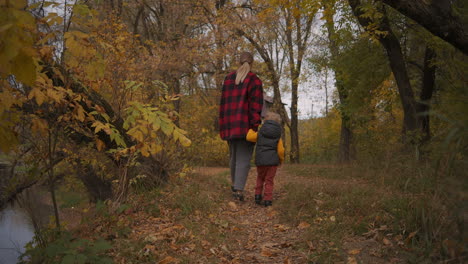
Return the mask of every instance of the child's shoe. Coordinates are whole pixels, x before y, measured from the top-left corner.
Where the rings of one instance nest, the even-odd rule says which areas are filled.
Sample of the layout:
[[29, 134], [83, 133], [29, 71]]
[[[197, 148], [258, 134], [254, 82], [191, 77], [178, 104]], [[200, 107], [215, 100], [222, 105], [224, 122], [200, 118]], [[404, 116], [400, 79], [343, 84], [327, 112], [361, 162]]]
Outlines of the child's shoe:
[[261, 204], [262, 199], [262, 195], [255, 195], [255, 203], [259, 205]]
[[266, 200], [265, 199], [264, 204], [265, 207], [272, 206], [272, 201]]

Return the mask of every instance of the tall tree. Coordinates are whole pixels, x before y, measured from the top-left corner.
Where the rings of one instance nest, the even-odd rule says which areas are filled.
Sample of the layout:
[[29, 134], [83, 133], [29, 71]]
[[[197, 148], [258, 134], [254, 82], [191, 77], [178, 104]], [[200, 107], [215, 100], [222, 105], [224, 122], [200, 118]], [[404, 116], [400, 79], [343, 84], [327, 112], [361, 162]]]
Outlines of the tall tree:
[[348, 98], [348, 92], [349, 88], [345, 87], [345, 82], [343, 79], [343, 74], [338, 66], [340, 59], [340, 49], [337, 43], [340, 38], [336, 32], [334, 18], [336, 11], [336, 7], [337, 3], [334, 1], [323, 1], [322, 6], [324, 14], [325, 24], [327, 31], [328, 41], [328, 45], [331, 56], [330, 60], [331, 62], [331, 66], [335, 73], [335, 85], [337, 90], [340, 103], [341, 124], [338, 160], [341, 162], [348, 162], [352, 159], [351, 146], [353, 135], [351, 127], [351, 122], [350, 113], [346, 106]]
[[309, 43], [311, 35], [311, 29], [317, 9], [315, 6], [310, 6], [310, 1], [287, 1], [279, 6], [280, 12], [284, 21], [284, 32], [286, 43], [286, 52], [288, 59], [291, 87], [291, 106], [290, 110], [291, 122], [291, 128], [290, 132], [291, 138], [291, 146], [290, 159], [291, 163], [300, 163], [299, 135], [298, 130], [298, 89], [300, 81], [300, 76], [303, 64], [303, 60], [308, 48], [310, 48]]
[[[429, 115], [431, 99], [435, 88], [435, 76], [436, 69], [435, 65], [436, 51], [430, 46], [434, 44], [427, 44], [423, 56], [423, 66], [419, 67], [421, 71], [421, 87], [418, 101], [414, 94], [412, 85], [410, 81], [408, 63], [412, 62], [409, 54], [403, 54], [402, 48], [398, 39], [390, 26], [390, 21], [384, 5], [381, 1], [377, 1], [372, 5], [367, 4], [367, 10], [373, 10], [377, 11], [374, 16], [364, 12], [360, 1], [350, 0], [349, 3], [360, 24], [370, 33], [378, 39], [387, 52], [390, 65], [399, 89], [400, 98], [403, 106], [404, 114], [404, 120], [403, 131], [406, 139], [413, 143], [420, 144], [427, 142], [430, 138], [430, 119]], [[405, 32], [404, 36], [413, 35], [418, 43], [421, 41], [427, 42], [423, 33], [416, 34], [409, 32]], [[409, 50], [417, 49], [419, 45], [415, 43]], [[407, 138], [408, 134], [411, 134], [411, 138]], [[415, 30], [420, 30], [417, 26]], [[408, 49], [408, 46], [403, 49]]]
[[291, 129], [291, 123], [288, 115], [281, 98], [280, 82], [284, 71], [285, 55], [283, 57], [281, 37], [272, 23], [276, 16], [272, 13], [268, 11], [267, 7], [263, 6], [246, 6], [239, 8], [233, 6], [231, 10], [234, 15], [229, 18], [240, 23], [233, 24], [232, 30], [240, 36], [245, 38], [248, 43], [256, 50], [262, 60], [266, 68], [263, 72], [267, 78], [265, 87], [268, 85], [273, 88], [273, 109], [279, 113], [287, 126]]
[[422, 85], [420, 95], [420, 100], [418, 110], [419, 117], [421, 118], [422, 143], [429, 141], [431, 137], [430, 121], [430, 117], [429, 113], [430, 109], [431, 101], [435, 88], [436, 67], [434, 61], [436, 57], [436, 52], [430, 46], [426, 46], [424, 57], [423, 69], [422, 74]]
[[[391, 68], [398, 87], [400, 97], [403, 107], [404, 114], [403, 127], [403, 134], [405, 137], [405, 141], [408, 140], [407, 135], [419, 132], [421, 125], [417, 116], [417, 104], [410, 81], [404, 57], [399, 40], [391, 28], [390, 23], [385, 8], [382, 3], [377, 2], [376, 6], [370, 6], [378, 9], [379, 14], [373, 17], [366, 13], [361, 6], [362, 4], [360, 0], [348, 0], [354, 14], [363, 28], [364, 28], [378, 40], [386, 50]], [[412, 139], [407, 142], [414, 142]]]
[[[414, 20], [433, 34], [437, 36], [451, 44], [461, 51], [466, 55], [468, 55], [468, 43], [467, 24], [459, 14], [466, 13], [466, 0], [464, 4], [460, 1], [440, 0], [436, 1], [414, 0], [409, 1], [401, 0], [383, 0], [384, 3], [394, 8], [403, 14]], [[457, 8], [461, 8], [461, 11], [457, 12]], [[456, 6], [460, 3], [460, 7]]]
[[[262, 4], [249, 6], [252, 16], [252, 23], [246, 24], [242, 27], [238, 28], [238, 32], [248, 40], [255, 48], [261, 56], [267, 67], [274, 91], [274, 104], [282, 115], [283, 119], [288, 120], [289, 118], [287, 114], [282, 112], [283, 107], [280, 100], [280, 81], [282, 77], [286, 78], [290, 83], [291, 98], [290, 119], [289, 125], [291, 142], [290, 160], [293, 164], [300, 162], [299, 136], [298, 129], [298, 91], [300, 83], [301, 72], [303, 69], [303, 61], [308, 51], [311, 47], [310, 42], [312, 34], [311, 31], [314, 19], [317, 9], [313, 1], [288, 1], [268, 1]], [[282, 61], [286, 62], [288, 74], [281, 77], [282, 70]]]

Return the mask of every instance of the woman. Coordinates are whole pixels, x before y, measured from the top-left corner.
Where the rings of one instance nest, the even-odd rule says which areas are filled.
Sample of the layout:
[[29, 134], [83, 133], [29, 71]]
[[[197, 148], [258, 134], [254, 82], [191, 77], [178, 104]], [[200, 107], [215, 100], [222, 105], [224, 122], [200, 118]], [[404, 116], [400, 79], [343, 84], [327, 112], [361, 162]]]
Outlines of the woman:
[[246, 140], [246, 136], [250, 128], [256, 132], [261, 122], [261, 113], [263, 105], [263, 95], [262, 82], [251, 70], [253, 62], [253, 55], [247, 51], [240, 54], [239, 62], [240, 66], [237, 70], [227, 75], [223, 83], [219, 115], [220, 135], [222, 139], [227, 141], [229, 145], [230, 155], [230, 165], [232, 186], [233, 196], [243, 202], [244, 198], [243, 192], [250, 167], [250, 161], [254, 147], [254, 144]]

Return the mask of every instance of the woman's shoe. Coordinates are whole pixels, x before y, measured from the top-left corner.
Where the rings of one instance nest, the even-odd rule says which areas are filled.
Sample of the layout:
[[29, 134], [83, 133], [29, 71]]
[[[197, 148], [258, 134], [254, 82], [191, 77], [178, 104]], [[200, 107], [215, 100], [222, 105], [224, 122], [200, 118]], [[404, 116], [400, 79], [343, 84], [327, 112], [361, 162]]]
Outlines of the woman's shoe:
[[262, 199], [262, 195], [255, 195], [255, 203], [259, 205], [261, 204]]
[[238, 200], [240, 201], [244, 201], [244, 198], [243, 191], [237, 190], [233, 193], [233, 197]]
[[240, 201], [242, 201], [243, 203], [244, 199], [243, 191], [237, 191], [238, 195], [239, 202]]
[[272, 201], [266, 200], [265, 199], [264, 204], [265, 207], [272, 206]]

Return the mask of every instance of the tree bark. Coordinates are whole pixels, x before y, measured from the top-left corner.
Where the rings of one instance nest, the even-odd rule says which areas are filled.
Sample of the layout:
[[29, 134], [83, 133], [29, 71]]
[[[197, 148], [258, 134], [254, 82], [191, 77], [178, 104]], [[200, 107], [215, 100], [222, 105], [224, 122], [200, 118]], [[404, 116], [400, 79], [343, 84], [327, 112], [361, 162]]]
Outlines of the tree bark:
[[289, 12], [285, 11], [286, 15], [286, 28], [287, 52], [289, 59], [289, 64], [291, 79], [291, 103], [290, 112], [291, 116], [290, 137], [291, 141], [290, 162], [294, 164], [294, 163], [300, 163], [299, 152], [298, 121], [298, 86], [299, 72], [297, 66], [295, 62], [295, 58], [293, 46], [294, 45], [293, 41], [292, 32], [293, 27], [292, 22], [292, 16]]
[[342, 163], [346, 163], [352, 160], [351, 146], [353, 135], [350, 124], [350, 120], [349, 119], [346, 115], [342, 115], [341, 122], [340, 140], [339, 147], [339, 162]]
[[[299, 79], [301, 72], [303, 58], [307, 47], [306, 46], [310, 36], [310, 33], [313, 20], [313, 16], [293, 16], [292, 11], [286, 7], [283, 11], [285, 17], [286, 27], [285, 31], [287, 47], [287, 52], [289, 59], [289, 63], [291, 83], [291, 106], [290, 110], [291, 116], [291, 126], [290, 130], [291, 142], [291, 146], [290, 159], [291, 163], [300, 163], [300, 151], [298, 125], [298, 93]], [[295, 27], [295, 40], [293, 36], [293, 30]], [[305, 19], [305, 25], [302, 24]], [[296, 8], [300, 9], [297, 5]], [[296, 53], [294, 48], [296, 48]]]
[[111, 181], [101, 178], [90, 164], [84, 164], [78, 159], [74, 161], [76, 161], [77, 165], [77, 171], [78, 177], [82, 182], [86, 188], [89, 195], [90, 201], [95, 203], [99, 200], [104, 201], [112, 198], [112, 186]]
[[[136, 17], [133, 24], [133, 33], [134, 35], [138, 34], [138, 30], [139, 22], [143, 13], [144, 9], [144, 7], [142, 4], [138, 10]], [[140, 40], [142, 43], [143, 41], [141, 41], [141, 38], [140, 39]]]
[[422, 143], [429, 141], [431, 137], [430, 124], [430, 118], [429, 114], [430, 108], [430, 103], [435, 87], [435, 77], [436, 67], [433, 63], [434, 58], [435, 60], [436, 55], [435, 51], [429, 47], [426, 47], [423, 70], [423, 76], [422, 87], [420, 95], [420, 100], [418, 110], [418, 115], [421, 120]]
[[419, 131], [420, 125], [418, 121], [415, 97], [410, 82], [406, 66], [400, 44], [392, 30], [384, 8], [382, 9], [383, 17], [380, 21], [372, 21], [368, 18], [362, 17], [363, 12], [360, 10], [359, 5], [361, 4], [360, 0], [348, 0], [354, 14], [357, 18], [359, 22], [366, 30], [371, 23], [376, 23], [377, 30], [387, 33], [376, 35], [376, 36], [385, 49], [387, 53], [391, 69], [398, 87], [399, 93], [403, 108], [404, 113], [403, 128], [403, 136], [405, 142], [414, 142], [406, 137], [412, 132]]
[[298, 103], [297, 86], [296, 88], [292, 90], [291, 107], [290, 111], [291, 113], [291, 127], [290, 131], [291, 143], [290, 162], [294, 164], [296, 163], [300, 163], [300, 152], [299, 145], [298, 124], [298, 109], [297, 105]]
[[383, 0], [384, 3], [392, 7], [404, 15], [412, 19], [432, 33], [449, 43], [468, 56], [468, 42], [467, 25], [464, 25], [461, 18], [454, 13], [453, 1], [445, 0], [428, 1], [426, 0]]
[[[336, 32], [334, 26], [333, 15], [327, 16], [326, 26], [329, 40], [328, 45], [331, 55], [331, 60], [332, 68], [335, 73], [335, 86], [336, 86], [340, 103], [341, 126], [338, 156], [338, 161], [342, 163], [348, 162], [353, 158], [350, 151], [352, 142], [353, 134], [351, 127], [351, 119], [349, 113], [346, 108], [347, 101], [348, 97], [348, 92], [343, 82], [342, 78], [342, 73], [337, 66], [340, 56], [339, 48], [336, 42], [337, 37]], [[324, 6], [329, 9], [334, 8], [331, 6]]]

